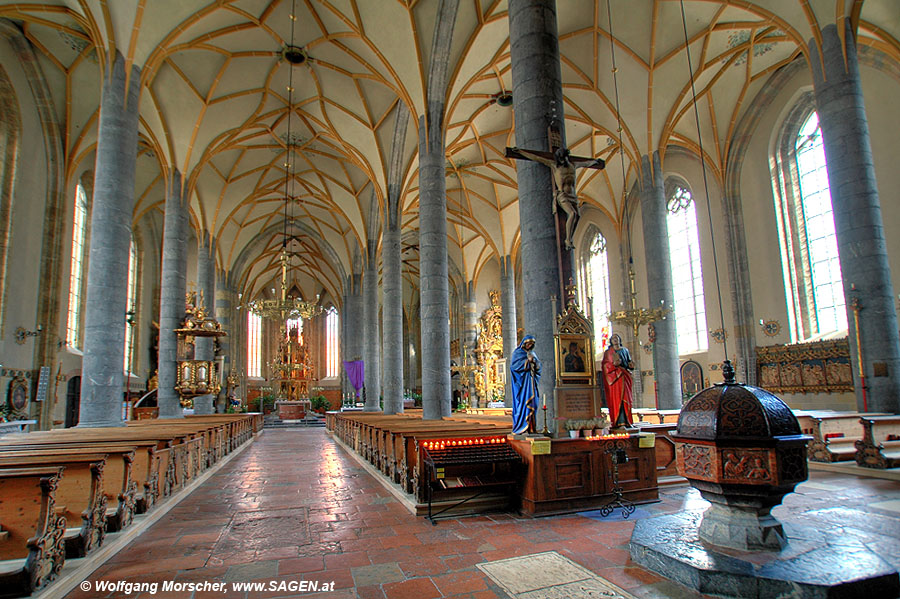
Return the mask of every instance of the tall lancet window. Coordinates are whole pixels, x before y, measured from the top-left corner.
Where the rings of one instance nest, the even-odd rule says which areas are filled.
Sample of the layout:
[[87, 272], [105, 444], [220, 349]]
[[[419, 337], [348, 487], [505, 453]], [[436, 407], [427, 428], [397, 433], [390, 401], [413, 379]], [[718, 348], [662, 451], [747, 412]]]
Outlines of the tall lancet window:
[[137, 308], [138, 276], [138, 260], [137, 247], [133, 237], [130, 246], [127, 289], [126, 316], [124, 359], [123, 367], [125, 373], [133, 372], [135, 362], [133, 354], [135, 337], [134, 330]]
[[70, 348], [80, 349], [82, 344], [82, 332], [81, 325], [83, 301], [83, 290], [86, 271], [85, 266], [86, 240], [88, 217], [88, 206], [86, 193], [82, 184], [78, 183], [76, 187], [76, 192], [73, 221], [73, 229], [71, 253], [66, 342]]
[[700, 244], [697, 222], [696, 206], [690, 191], [685, 186], [676, 184], [669, 190], [667, 205], [667, 223], [669, 240], [670, 258], [675, 303], [674, 310], [679, 354], [683, 354], [708, 350], [708, 344], [704, 291], [702, 277]]
[[798, 342], [817, 338], [847, 329], [846, 309], [823, 142], [812, 93], [803, 96], [788, 115], [778, 138], [772, 164], [775, 210], [782, 260], [786, 301], [791, 341]]
[[247, 375], [251, 377], [261, 377], [261, 352], [262, 346], [261, 341], [261, 317], [249, 311], [247, 313]]
[[819, 334], [846, 329], [847, 323], [844, 294], [826, 165], [826, 158], [817, 115], [814, 111], [801, 128], [796, 141], [796, 160], [802, 213], [805, 232], [805, 242], [809, 264], [809, 275], [814, 305], [814, 319], [815, 333]]
[[285, 330], [289, 333], [296, 329], [297, 333], [298, 342], [302, 344], [303, 342], [303, 337], [304, 323], [302, 318], [298, 317], [297, 318], [291, 319], [286, 320], [285, 325]]
[[598, 230], [594, 235], [588, 235], [589, 244], [584, 254], [583, 268], [581, 272], [581, 303], [586, 311], [590, 306], [594, 328], [595, 344], [595, 351], [602, 353], [607, 343], [611, 331], [609, 318], [610, 314], [610, 291], [607, 244], [605, 237]]
[[334, 377], [338, 376], [339, 351], [339, 317], [336, 309], [332, 307], [327, 311], [326, 320], [326, 377]]

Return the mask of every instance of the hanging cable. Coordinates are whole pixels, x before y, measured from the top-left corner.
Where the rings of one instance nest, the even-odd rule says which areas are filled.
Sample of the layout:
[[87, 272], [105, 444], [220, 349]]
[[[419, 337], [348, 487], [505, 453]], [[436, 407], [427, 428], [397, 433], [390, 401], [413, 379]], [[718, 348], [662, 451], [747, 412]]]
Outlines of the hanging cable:
[[713, 256], [716, 288], [721, 325], [723, 329], [723, 349], [725, 356], [725, 361], [729, 360], [727, 345], [727, 332], [725, 326], [716, 247], [712, 216], [707, 173], [701, 133], [695, 86], [695, 82], [688, 37], [684, 4], [684, 0], [680, 0], [680, 5], [684, 38], [691, 84], [692, 100], [696, 122], [702, 174], [706, 199], [707, 212]]
[[[287, 125], [286, 146], [287, 152], [285, 166], [285, 183], [284, 188], [285, 200], [283, 220], [283, 240], [282, 249], [286, 254], [288, 235], [287, 231], [288, 219], [288, 206], [290, 202], [291, 196], [290, 192], [292, 187], [293, 161], [292, 138], [291, 127], [293, 108], [293, 65], [290, 61], [284, 60], [288, 64], [289, 74], [289, 80], [287, 89], [288, 93], [288, 106]], [[291, 11], [289, 16], [291, 24], [290, 42], [289, 46], [290, 50], [294, 48], [296, 15], [295, 10], [296, 4], [296, 0], [292, 0], [291, 5]]]
[[[624, 156], [625, 152], [623, 141], [623, 128], [621, 118], [618, 87], [617, 82], [617, 67], [615, 53], [615, 49], [613, 27], [611, 17], [611, 0], [607, 0], [607, 11], [612, 68], [616, 111], [618, 140], [619, 144], [620, 158], [623, 182], [623, 205], [624, 205], [627, 189], [626, 172]], [[629, 246], [629, 260], [631, 260], [631, 252]]]

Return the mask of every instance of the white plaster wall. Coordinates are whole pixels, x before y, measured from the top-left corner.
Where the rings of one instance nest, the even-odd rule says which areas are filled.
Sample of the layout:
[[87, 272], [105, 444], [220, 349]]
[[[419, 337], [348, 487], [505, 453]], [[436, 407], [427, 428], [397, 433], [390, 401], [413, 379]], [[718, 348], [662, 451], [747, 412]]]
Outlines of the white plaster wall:
[[[3, 369], [30, 371], [34, 368], [35, 337], [27, 337], [23, 345], [16, 343], [14, 334], [17, 326], [33, 332], [36, 328], [38, 299], [41, 286], [39, 279], [44, 213], [47, 196], [47, 170], [46, 151], [39, 116], [29, 84], [15, 54], [5, 39], [0, 38], [0, 61], [17, 95], [21, 128], [18, 139], [18, 148], [12, 193], [10, 237], [7, 264], [7, 294], [0, 346], [0, 363]], [[10, 376], [0, 376], [0, 401], [5, 401]], [[37, 387], [32, 383], [30, 391], [32, 400]], [[42, 334], [53, 334], [49, 331]]]

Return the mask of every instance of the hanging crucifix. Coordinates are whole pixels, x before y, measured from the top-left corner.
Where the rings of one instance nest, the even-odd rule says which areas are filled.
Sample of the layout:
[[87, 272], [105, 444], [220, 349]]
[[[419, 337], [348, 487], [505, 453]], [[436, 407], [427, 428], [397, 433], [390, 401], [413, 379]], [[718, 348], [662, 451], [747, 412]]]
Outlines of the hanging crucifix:
[[554, 122], [548, 129], [550, 151], [527, 150], [515, 147], [507, 147], [505, 155], [510, 158], [533, 161], [549, 167], [553, 175], [555, 201], [553, 207], [553, 214], [557, 215], [557, 207], [566, 214], [565, 235], [565, 249], [570, 250], [574, 248], [573, 235], [579, 216], [579, 202], [576, 191], [576, 168], [604, 169], [605, 163], [602, 159], [572, 156], [567, 148], [561, 145], [561, 135], [558, 127]]

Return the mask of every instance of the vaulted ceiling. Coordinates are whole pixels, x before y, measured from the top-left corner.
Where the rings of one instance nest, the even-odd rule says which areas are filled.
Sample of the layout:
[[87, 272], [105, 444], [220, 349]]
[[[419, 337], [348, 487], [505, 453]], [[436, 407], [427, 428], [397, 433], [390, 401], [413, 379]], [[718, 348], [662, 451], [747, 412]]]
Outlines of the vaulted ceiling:
[[[93, 166], [102, 68], [117, 51], [141, 70], [141, 140], [134, 222], [163, 210], [167, 175], [173, 168], [183, 173], [195, 228], [215, 236], [218, 268], [232, 272], [246, 294], [266, 289], [278, 275], [278, 253], [287, 230], [294, 281], [308, 297], [322, 291], [339, 299], [344, 275], [355, 270], [370, 238], [377, 242], [387, 194], [396, 112], [401, 103], [411, 111], [398, 179], [410, 274], [414, 273], [418, 191], [417, 170], [418, 117], [424, 113], [438, 0], [51, 0], [28, 2], [0, 0], [0, 16], [17, 21], [36, 48], [64, 129], [67, 182]], [[605, 212], [621, 231], [628, 221], [623, 191], [639, 170], [641, 155], [675, 144], [699, 153], [700, 141], [714, 176], [722, 179], [735, 125], [774, 71], [797, 58], [825, 25], [850, 19], [861, 43], [900, 63], [900, 2], [887, 0], [685, 0], [686, 27], [703, 137], [697, 135], [680, 1], [676, 0], [608, 0], [571, 0], [557, 0], [568, 144], [574, 153], [605, 158], [608, 168], [580, 176], [578, 193], [585, 202]], [[515, 251], [520, 233], [514, 163], [502, 156], [505, 145], [514, 145], [513, 108], [498, 104], [497, 95], [512, 89], [506, 0], [460, 0], [450, 57], [445, 123], [450, 256], [461, 276], [472, 279], [490, 259]], [[281, 56], [286, 45], [302, 47], [309, 59], [294, 67]], [[618, 70], [612, 77], [613, 49]]]

